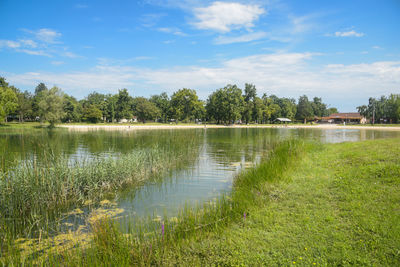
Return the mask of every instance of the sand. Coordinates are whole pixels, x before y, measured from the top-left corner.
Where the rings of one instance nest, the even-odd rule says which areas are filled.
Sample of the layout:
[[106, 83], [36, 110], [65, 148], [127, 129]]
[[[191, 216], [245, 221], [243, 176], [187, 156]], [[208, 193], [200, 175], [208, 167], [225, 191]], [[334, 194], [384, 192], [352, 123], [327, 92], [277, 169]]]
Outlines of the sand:
[[379, 130], [396, 131], [400, 131], [400, 126], [370, 126], [348, 125], [325, 124], [311, 125], [247, 125], [231, 125], [227, 126], [223, 125], [205, 125], [201, 124], [197, 125], [155, 125], [145, 125], [147, 124], [139, 125], [135, 124], [131, 125], [74, 125], [62, 124], [57, 127], [62, 127], [70, 129], [68, 130], [78, 131], [101, 130], [121, 130], [125, 131], [134, 130], [148, 130], [171, 129], [197, 129], [220, 128], [292, 128], [296, 129], [300, 128], [319, 129], [354, 129]]

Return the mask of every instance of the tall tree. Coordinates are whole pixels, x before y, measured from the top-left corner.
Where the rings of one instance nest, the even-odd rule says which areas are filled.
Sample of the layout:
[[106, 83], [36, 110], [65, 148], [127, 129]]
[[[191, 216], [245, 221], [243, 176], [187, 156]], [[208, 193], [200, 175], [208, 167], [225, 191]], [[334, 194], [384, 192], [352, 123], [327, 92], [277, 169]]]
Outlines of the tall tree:
[[39, 83], [36, 87], [32, 102], [32, 110], [34, 118], [39, 116], [39, 103], [44, 93], [48, 91], [48, 89], [44, 83]]
[[116, 108], [116, 112], [115, 116], [117, 120], [125, 119], [129, 119], [133, 116], [132, 103], [132, 98], [129, 94], [127, 89], [121, 89], [123, 90], [119, 90], [117, 97]]
[[41, 121], [46, 121], [50, 123], [50, 127], [54, 127], [55, 123], [59, 122], [64, 115], [63, 105], [64, 99], [63, 100], [64, 94], [58, 87], [54, 87], [49, 90], [41, 92], [42, 96], [40, 101], [38, 105], [39, 105], [39, 112]]
[[327, 112], [326, 113], [327, 108], [326, 104], [323, 103], [321, 98], [315, 97], [314, 96], [313, 101], [311, 104], [313, 110], [313, 114], [316, 116], [320, 117], [325, 116]]
[[241, 118], [241, 114], [243, 110], [244, 100], [242, 94], [242, 90], [235, 85], [228, 85], [223, 88], [219, 89], [211, 94], [208, 98], [206, 108], [209, 119], [213, 119], [217, 121], [217, 123], [223, 122], [228, 123], [233, 123], [237, 120]]
[[82, 114], [82, 112], [80, 108], [80, 105], [76, 98], [75, 98], [66, 94], [64, 95], [63, 110], [65, 114], [65, 115], [62, 119], [63, 122], [79, 122], [81, 118]]
[[313, 109], [311, 103], [306, 95], [302, 95], [304, 96], [300, 96], [299, 99], [297, 107], [296, 119], [301, 120], [303, 120], [305, 124], [309, 118], [310, 120], [313, 116]]
[[150, 97], [150, 102], [154, 103], [156, 106], [160, 111], [161, 120], [165, 123], [169, 119], [170, 115], [170, 109], [171, 111], [170, 104], [170, 100], [166, 92], [164, 92], [159, 95], [154, 95]]
[[250, 84], [246, 83], [245, 86], [245, 91], [243, 96], [244, 102], [244, 104], [242, 114], [242, 120], [244, 120], [246, 124], [249, 123], [253, 116], [252, 114], [254, 109], [254, 101], [257, 95], [256, 88], [253, 84]]
[[157, 118], [160, 114], [160, 111], [154, 103], [150, 101], [143, 97], [137, 97], [135, 98], [134, 99], [134, 107], [135, 105], [134, 114], [137, 116], [138, 120], [143, 122], [144, 124], [146, 120], [153, 120]]
[[191, 89], [183, 88], [174, 93], [171, 97], [171, 103], [170, 107], [174, 118], [183, 121], [191, 121], [196, 119], [196, 114], [199, 112], [196, 112], [196, 108], [198, 109], [200, 105], [202, 105], [197, 95], [195, 90]]
[[8, 84], [3, 77], [0, 77], [0, 122], [5, 120], [7, 123], [7, 116], [11, 113], [17, 110], [18, 106], [18, 100], [17, 96], [14, 91], [10, 88]]
[[19, 121], [22, 122], [28, 117], [32, 118], [32, 106], [33, 96], [27, 91], [23, 92], [19, 92], [17, 95], [18, 101], [18, 108], [17, 110], [19, 118]]

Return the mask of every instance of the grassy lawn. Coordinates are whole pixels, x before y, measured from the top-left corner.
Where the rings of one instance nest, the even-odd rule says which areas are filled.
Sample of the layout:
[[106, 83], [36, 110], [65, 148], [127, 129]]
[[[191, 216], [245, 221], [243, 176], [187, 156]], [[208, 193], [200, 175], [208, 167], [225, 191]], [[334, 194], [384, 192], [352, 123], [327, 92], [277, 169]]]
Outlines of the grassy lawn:
[[[204, 211], [188, 210], [176, 219], [177, 224], [164, 222], [161, 229], [157, 229], [153, 239], [139, 238], [121, 233], [113, 224], [94, 224], [94, 240], [88, 248], [65, 251], [41, 263], [46, 265], [89, 266], [95, 265], [118, 266], [139, 265], [178, 266], [282, 266], [296, 265], [305, 266], [400, 266], [400, 139], [381, 140], [323, 145], [298, 142], [288, 143], [278, 146], [268, 160], [262, 163], [257, 167], [239, 175], [235, 181], [233, 192], [213, 208]], [[10, 258], [2, 263], [21, 263], [21, 258], [17, 255], [14, 259]]]
[[165, 250], [159, 262], [163, 262], [167, 265], [241, 265], [246, 266], [301, 265], [308, 266], [319, 265], [400, 266], [400, 139], [326, 145], [321, 148], [313, 148], [303, 156], [300, 164], [286, 174], [288, 180], [281, 182], [264, 184], [260, 193], [258, 205], [249, 209], [247, 217], [223, 230], [199, 235], [183, 242], [172, 249]]

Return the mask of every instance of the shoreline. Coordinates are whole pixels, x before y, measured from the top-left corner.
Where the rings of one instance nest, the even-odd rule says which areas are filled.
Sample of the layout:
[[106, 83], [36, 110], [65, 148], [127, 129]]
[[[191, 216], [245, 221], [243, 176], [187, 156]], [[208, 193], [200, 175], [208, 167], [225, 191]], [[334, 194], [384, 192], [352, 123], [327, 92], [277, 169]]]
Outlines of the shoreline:
[[56, 126], [69, 129], [67, 130], [79, 131], [102, 130], [126, 130], [124, 131], [133, 130], [154, 130], [177, 129], [205, 129], [209, 128], [213, 129], [224, 128], [280, 128], [301, 129], [305, 128], [316, 129], [354, 129], [377, 130], [400, 131], [400, 126], [375, 126], [339, 125], [335, 124], [309, 125], [227, 125], [229, 126], [221, 125], [213, 125], [215, 124], [207, 125], [143, 125], [68, 125], [65, 124], [61, 125]]

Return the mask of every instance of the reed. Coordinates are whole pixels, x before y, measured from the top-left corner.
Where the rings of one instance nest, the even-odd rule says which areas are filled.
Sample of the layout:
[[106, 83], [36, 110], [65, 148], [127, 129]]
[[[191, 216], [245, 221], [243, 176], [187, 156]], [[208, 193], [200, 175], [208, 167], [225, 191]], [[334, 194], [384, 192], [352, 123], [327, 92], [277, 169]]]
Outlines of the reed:
[[155, 179], [172, 170], [186, 166], [196, 159], [198, 151], [196, 141], [184, 140], [188, 142], [167, 146], [160, 146], [156, 145], [146, 148], [140, 148], [114, 158], [100, 158], [71, 161], [67, 156], [54, 157], [49, 155], [39, 162], [35, 159], [23, 161], [13, 169], [5, 172], [0, 172], [0, 227], [7, 230], [15, 238], [19, 236], [28, 237], [40, 230], [47, 232], [50, 223], [63, 213], [72, 208], [81, 206], [89, 200], [94, 203], [116, 193], [122, 189], [135, 187], [150, 179]]
[[60, 254], [64, 260], [63, 264], [80, 266], [85, 265], [117, 264], [121, 266], [138, 265], [162, 265], [166, 259], [167, 252], [186, 245], [192, 239], [207, 235], [208, 232], [220, 231], [233, 222], [245, 221], [250, 207], [258, 203], [257, 193], [260, 186], [266, 182], [277, 181], [284, 179], [286, 170], [294, 167], [298, 158], [305, 149], [305, 143], [298, 141], [286, 141], [276, 145], [259, 165], [238, 175], [235, 180], [233, 190], [229, 193], [223, 195], [216, 200], [196, 207], [186, 206], [177, 217], [171, 218], [164, 216], [161, 221], [156, 221], [152, 218], [131, 220], [128, 224], [128, 234], [123, 233], [120, 226], [117, 222], [105, 219], [98, 222], [93, 228], [94, 237], [89, 247], [81, 250], [64, 251]]

